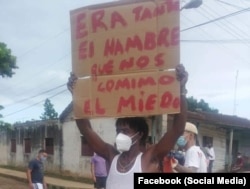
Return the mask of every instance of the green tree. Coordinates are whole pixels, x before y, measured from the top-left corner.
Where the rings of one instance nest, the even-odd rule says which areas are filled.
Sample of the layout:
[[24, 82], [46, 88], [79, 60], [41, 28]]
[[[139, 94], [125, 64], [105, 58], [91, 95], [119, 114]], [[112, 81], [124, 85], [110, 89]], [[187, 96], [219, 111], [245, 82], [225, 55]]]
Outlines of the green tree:
[[[12, 77], [13, 73], [14, 75], [13, 69], [17, 69], [18, 68], [16, 65], [16, 57], [11, 54], [11, 50], [6, 47], [8, 46], [4, 43], [0, 42], [0, 76], [5, 77]], [[10, 129], [12, 124], [6, 123], [0, 120], [0, 132], [1, 130]], [[3, 108], [4, 110], [4, 107], [0, 105], [0, 112]], [[0, 118], [3, 118], [3, 116], [4, 115], [0, 114]]]
[[219, 113], [218, 109], [211, 108], [208, 103], [207, 103], [202, 99], [199, 101], [192, 96], [187, 98], [188, 110], [191, 111], [195, 111], [200, 110], [206, 112], [215, 113]]
[[[11, 124], [9, 123], [4, 122], [1, 120], [0, 121], [0, 131], [7, 130], [11, 129]], [[0, 110], [4, 109], [4, 107], [0, 105]], [[1, 113], [0, 115], [0, 119], [1, 118], [3, 117]]]
[[14, 75], [13, 69], [17, 69], [18, 67], [16, 65], [16, 57], [12, 55], [11, 54], [11, 50], [6, 47], [8, 46], [4, 43], [1, 43], [0, 41], [0, 76], [5, 77], [12, 77], [13, 73]]
[[[0, 112], [3, 108], [4, 110], [4, 107], [0, 105]], [[1, 113], [0, 116], [1, 119], [3, 117]]]
[[11, 129], [11, 124], [9, 123], [4, 122], [0, 120], [0, 131], [9, 130]]
[[51, 120], [56, 119], [58, 118], [58, 114], [55, 110], [52, 103], [51, 103], [49, 99], [46, 99], [44, 105], [44, 113], [43, 113], [41, 117], [40, 115], [40, 119], [45, 120]]

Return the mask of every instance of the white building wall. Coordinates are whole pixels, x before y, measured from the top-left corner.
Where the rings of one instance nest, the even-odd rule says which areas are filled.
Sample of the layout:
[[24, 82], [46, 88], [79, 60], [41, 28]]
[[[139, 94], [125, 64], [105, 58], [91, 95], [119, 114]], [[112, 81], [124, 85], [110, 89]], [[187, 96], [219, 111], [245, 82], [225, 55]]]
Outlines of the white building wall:
[[162, 127], [162, 131], [161, 135], [163, 136], [167, 131], [168, 123], [168, 115], [167, 114], [163, 114], [162, 117], [162, 124], [161, 122]]
[[0, 156], [0, 165], [7, 165], [7, 163], [8, 155], [6, 154], [10, 154], [8, 152], [7, 137], [6, 132], [2, 131], [0, 131], [0, 153], [1, 151]]
[[[52, 125], [48, 126], [44, 125], [35, 125], [35, 123], [31, 123], [32, 125], [28, 126], [24, 124], [17, 127], [12, 131], [9, 132], [9, 134], [4, 133], [3, 137], [0, 137], [0, 149], [2, 153], [0, 153], [0, 165], [6, 165], [19, 167], [26, 168], [29, 161], [37, 156], [39, 150], [44, 147], [45, 143], [45, 137], [49, 137], [54, 138], [54, 149], [53, 154], [49, 154], [47, 160], [45, 164], [47, 171], [56, 173], [60, 172], [61, 159], [60, 156], [60, 143], [59, 145], [60, 137], [60, 128], [56, 125]], [[24, 138], [31, 138], [31, 153], [25, 153], [24, 148]], [[16, 139], [16, 152], [10, 152], [11, 144], [11, 139]], [[44, 128], [50, 127], [51, 131], [49, 135], [46, 133], [50, 130]]]
[[83, 172], [79, 170], [79, 165], [81, 149], [81, 136], [78, 129], [72, 120], [69, 122], [64, 122], [63, 127], [62, 125], [63, 133], [63, 151], [62, 149], [63, 163], [62, 168], [64, 172], [78, 172], [79, 174]]
[[16, 156], [15, 158], [15, 162], [12, 163], [15, 163], [15, 166], [19, 166], [23, 167], [24, 165], [24, 158], [23, 153], [24, 155], [23, 148], [22, 142], [24, 141], [21, 141], [22, 139], [20, 135], [20, 129], [22, 128], [17, 128], [19, 129], [16, 129], [16, 153], [12, 155], [15, 155]]
[[102, 137], [102, 139], [108, 143], [112, 144], [112, 146], [115, 142], [116, 133], [116, 129], [115, 125], [116, 119], [112, 118], [105, 118], [101, 119], [92, 119], [91, 122], [92, 125], [94, 130], [98, 133], [98, 135]]
[[201, 146], [202, 144], [202, 137], [205, 136], [212, 137], [213, 139], [213, 145], [215, 153], [215, 160], [213, 166], [213, 172], [220, 172], [225, 170], [226, 149], [226, 130], [222, 129], [220, 129], [207, 125], [203, 125], [199, 127], [199, 139]]
[[18, 144], [16, 146], [16, 150], [15, 157], [16, 155], [15, 160], [15, 165], [19, 167], [20, 165], [21, 167], [25, 166], [24, 163], [24, 156], [23, 147], [18, 140]]
[[[62, 154], [63, 160], [63, 164], [62, 168], [64, 173], [68, 173], [71, 174], [73, 173], [78, 175], [79, 176], [89, 177], [91, 176], [90, 167], [90, 157], [85, 156], [81, 156], [81, 135], [74, 121], [70, 120], [72, 121], [68, 121], [64, 122], [63, 126], [63, 156]], [[105, 119], [92, 119], [91, 122], [92, 127], [104, 141], [113, 145], [115, 141], [116, 130], [115, 129], [115, 119], [107, 118]]]

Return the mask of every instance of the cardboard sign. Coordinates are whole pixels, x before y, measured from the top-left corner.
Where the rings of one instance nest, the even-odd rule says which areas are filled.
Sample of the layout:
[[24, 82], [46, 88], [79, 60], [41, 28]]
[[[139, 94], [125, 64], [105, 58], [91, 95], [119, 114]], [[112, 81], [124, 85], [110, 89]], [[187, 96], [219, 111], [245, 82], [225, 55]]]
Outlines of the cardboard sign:
[[[124, 0], [120, 2], [109, 3], [85, 7], [71, 11], [72, 63], [72, 68], [77, 77], [82, 79], [78, 79], [73, 98], [74, 104], [74, 113], [77, 118], [88, 117], [103, 117], [130, 116], [167, 113], [175, 113], [179, 111], [179, 105], [168, 106], [163, 108], [160, 103], [163, 93], [168, 92], [173, 99], [178, 98], [179, 90], [179, 85], [175, 78], [175, 73], [170, 73], [166, 70], [173, 69], [179, 62], [179, 0], [162, 0], [128, 1]], [[126, 82], [120, 79], [128, 80], [127, 82], [134, 86], [127, 90], [121, 87], [110, 92], [108, 89], [120, 82]], [[155, 82], [155, 85], [149, 85], [139, 88], [136, 84], [140, 78], [146, 78]], [[175, 79], [169, 85], [159, 83], [157, 79], [162, 75], [162, 74]], [[131, 99], [127, 106], [119, 104], [123, 98], [125, 103]], [[99, 88], [101, 83], [106, 81], [106, 87], [102, 86], [104, 91]], [[147, 109], [147, 98], [151, 107]]]
[[156, 114], [161, 114], [167, 112], [179, 112], [180, 99], [178, 95], [179, 89], [175, 76], [175, 72], [167, 71], [162, 71], [160, 72], [147, 72], [124, 74], [122, 75], [98, 76], [92, 79], [79, 79], [75, 86], [74, 95], [74, 110], [76, 118], [87, 117], [112, 117], [133, 116], [138, 115], [142, 116]]

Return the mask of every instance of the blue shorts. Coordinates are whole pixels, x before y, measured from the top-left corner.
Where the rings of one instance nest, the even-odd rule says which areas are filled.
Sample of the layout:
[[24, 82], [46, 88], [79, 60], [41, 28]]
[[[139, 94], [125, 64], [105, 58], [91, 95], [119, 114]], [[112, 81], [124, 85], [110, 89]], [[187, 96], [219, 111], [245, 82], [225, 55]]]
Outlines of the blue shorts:
[[101, 188], [105, 188], [106, 186], [106, 181], [107, 177], [96, 177], [96, 182], [94, 183], [94, 187], [98, 189]]

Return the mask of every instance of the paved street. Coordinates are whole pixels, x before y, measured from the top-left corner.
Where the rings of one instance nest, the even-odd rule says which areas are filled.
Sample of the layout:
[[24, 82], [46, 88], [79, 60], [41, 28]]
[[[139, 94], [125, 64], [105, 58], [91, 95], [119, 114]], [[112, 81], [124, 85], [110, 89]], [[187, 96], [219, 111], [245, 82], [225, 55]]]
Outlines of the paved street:
[[[62, 179], [57, 178], [49, 177], [45, 175], [45, 179], [47, 184], [48, 184], [49, 188], [51, 188], [55, 189], [56, 186], [56, 188], [73, 189], [93, 189], [93, 184], [88, 184], [86, 183], [73, 181]], [[26, 183], [25, 182], [27, 178], [25, 172], [21, 171], [14, 170], [3, 168], [0, 167], [0, 173], [1, 178], [3, 178], [1, 175], [5, 175], [10, 177], [12, 178], [16, 178], [18, 182], [13, 182], [13, 184], [24, 184], [26, 187], [25, 189], [27, 189], [27, 187]], [[0, 182], [0, 189], [4, 189], [6, 188], [1, 188], [2, 186], [1, 180]], [[19, 185], [18, 185], [17, 189], [22, 189], [24, 188], [20, 188]], [[15, 185], [11, 187], [8, 187], [12, 189], [13, 189]], [[8, 183], [11, 184], [12, 184], [12, 182]], [[19, 181], [20, 179], [21, 181], [21, 182]], [[7, 182], [6, 186], [8, 184]], [[23, 180], [25, 181], [22, 181]]]
[[26, 189], [28, 188], [26, 183], [25, 183], [21, 181], [17, 181], [17, 180], [12, 178], [8, 178], [0, 176], [0, 189], [11, 189], [15, 188], [18, 189]]

